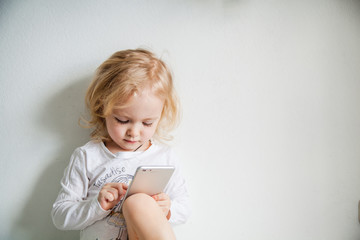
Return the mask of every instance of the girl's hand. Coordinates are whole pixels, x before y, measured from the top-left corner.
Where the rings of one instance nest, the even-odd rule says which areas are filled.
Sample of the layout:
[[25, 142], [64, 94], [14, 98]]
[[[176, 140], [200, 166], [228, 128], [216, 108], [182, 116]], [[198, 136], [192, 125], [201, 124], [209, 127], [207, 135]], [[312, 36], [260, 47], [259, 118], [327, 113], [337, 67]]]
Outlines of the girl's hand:
[[98, 196], [98, 200], [102, 208], [107, 211], [108, 210], [112, 209], [122, 198], [125, 194], [128, 187], [126, 184], [122, 183], [108, 183], [104, 185], [100, 191]]
[[171, 201], [170, 198], [167, 194], [163, 193], [158, 193], [160, 194], [154, 195], [151, 197], [156, 201], [158, 205], [162, 210], [164, 214], [167, 218], [168, 219], [170, 219], [171, 212], [170, 214]]

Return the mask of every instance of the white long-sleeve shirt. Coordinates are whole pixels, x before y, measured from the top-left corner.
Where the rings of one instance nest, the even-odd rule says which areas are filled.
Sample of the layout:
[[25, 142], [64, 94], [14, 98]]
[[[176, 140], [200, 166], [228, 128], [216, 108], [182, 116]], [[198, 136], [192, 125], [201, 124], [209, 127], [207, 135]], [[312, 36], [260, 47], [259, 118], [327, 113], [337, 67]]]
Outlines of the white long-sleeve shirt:
[[105, 240], [116, 239], [127, 239], [127, 234], [124, 217], [118, 206], [108, 211], [103, 210], [97, 200], [99, 192], [104, 184], [111, 182], [119, 182], [128, 184], [132, 179], [137, 167], [141, 165], [174, 165], [175, 169], [174, 173], [164, 191], [171, 198], [171, 214], [170, 223], [175, 224], [185, 223], [190, 213], [189, 199], [184, 178], [182, 177], [180, 167], [176, 157], [170, 147], [154, 143], [145, 152], [119, 152], [115, 154], [111, 153], [106, 147], [103, 142], [97, 142], [91, 141], [83, 146], [76, 149], [72, 155], [69, 165], [65, 170], [64, 175], [61, 181], [61, 189], [52, 209], [52, 217], [54, 224], [58, 229], [67, 230], [80, 230], [80, 239], [88, 240], [91, 239]]

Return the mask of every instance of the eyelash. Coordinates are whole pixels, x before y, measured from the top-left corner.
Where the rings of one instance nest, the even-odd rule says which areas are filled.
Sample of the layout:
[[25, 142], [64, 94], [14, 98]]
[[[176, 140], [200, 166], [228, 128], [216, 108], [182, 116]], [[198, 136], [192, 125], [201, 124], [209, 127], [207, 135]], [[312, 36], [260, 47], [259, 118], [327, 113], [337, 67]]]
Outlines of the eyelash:
[[[129, 120], [123, 121], [117, 118], [115, 118], [117, 122], [121, 124], [125, 124], [129, 123]], [[151, 127], [153, 123], [149, 123], [143, 122], [142, 124], [147, 127]]]
[[115, 118], [117, 122], [119, 122], [121, 124], [126, 124], [130, 121], [129, 120], [123, 121], [117, 118]]
[[147, 123], [143, 122], [143, 125], [147, 127], [151, 127], [153, 123]]

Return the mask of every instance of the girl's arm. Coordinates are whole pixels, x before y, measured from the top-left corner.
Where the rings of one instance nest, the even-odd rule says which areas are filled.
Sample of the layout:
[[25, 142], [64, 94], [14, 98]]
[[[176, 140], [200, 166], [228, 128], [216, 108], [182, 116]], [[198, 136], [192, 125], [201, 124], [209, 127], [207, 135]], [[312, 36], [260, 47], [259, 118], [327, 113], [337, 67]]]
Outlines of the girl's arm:
[[58, 199], [53, 206], [52, 212], [52, 216], [53, 222], [56, 227], [61, 230], [81, 230], [92, 224], [97, 221], [107, 216], [109, 212], [102, 209], [99, 205], [97, 198], [93, 198], [93, 199], [77, 201], [68, 200], [64, 200]]
[[109, 212], [102, 209], [98, 201], [98, 196], [89, 199], [87, 196], [88, 192], [88, 183], [89, 181], [86, 175], [85, 158], [83, 153], [80, 149], [76, 149], [71, 158], [70, 163], [66, 169], [63, 177], [61, 181], [61, 185], [62, 187], [55, 202], [51, 213], [54, 224], [58, 229], [65, 230], [80, 230], [107, 216]]

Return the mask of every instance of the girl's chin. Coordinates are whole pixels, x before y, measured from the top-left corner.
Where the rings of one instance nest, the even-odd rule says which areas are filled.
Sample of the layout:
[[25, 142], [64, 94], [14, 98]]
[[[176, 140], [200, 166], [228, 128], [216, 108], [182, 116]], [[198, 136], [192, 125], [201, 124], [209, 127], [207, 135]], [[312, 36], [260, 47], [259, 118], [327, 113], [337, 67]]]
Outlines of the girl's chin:
[[134, 151], [139, 149], [145, 144], [143, 144], [139, 142], [138, 141], [134, 142], [125, 141], [125, 143], [122, 147], [124, 151]]
[[105, 144], [111, 152], [130, 151], [145, 150], [149, 148], [151, 144], [149, 140], [144, 143], [137, 141], [132, 141], [124, 140], [121, 142], [117, 143], [113, 141], [109, 142], [108, 142]]
[[113, 141], [108, 141], [110, 142], [105, 142], [105, 146], [113, 153], [124, 151], [134, 151], [140, 147], [141, 145], [141, 144], [137, 142], [135, 143], [129, 143], [125, 142], [121, 144], [119, 144]]

